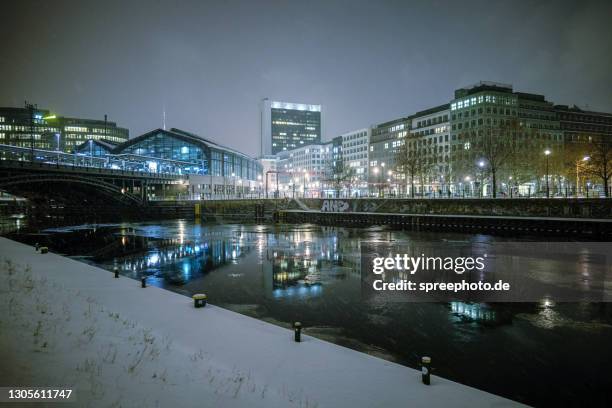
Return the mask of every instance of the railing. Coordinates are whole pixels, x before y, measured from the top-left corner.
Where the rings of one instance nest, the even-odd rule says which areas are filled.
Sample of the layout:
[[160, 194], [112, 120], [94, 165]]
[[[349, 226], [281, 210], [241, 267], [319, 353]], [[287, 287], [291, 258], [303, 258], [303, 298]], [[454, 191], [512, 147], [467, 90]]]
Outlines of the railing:
[[22, 147], [0, 144], [0, 161], [23, 162], [23, 166], [30, 165], [45, 165], [56, 168], [60, 166], [64, 169], [70, 168], [88, 171], [88, 169], [95, 169], [107, 171], [112, 171], [116, 174], [128, 174], [152, 177], [186, 177], [184, 172], [168, 170], [174, 162], [160, 159], [157, 161], [162, 164], [162, 170], [153, 171], [147, 166], [150, 159], [146, 158], [139, 161], [131, 157], [132, 160], [126, 160], [111, 156], [101, 157], [91, 156], [80, 154], [72, 154], [59, 151], [53, 151], [38, 149], [33, 149]]

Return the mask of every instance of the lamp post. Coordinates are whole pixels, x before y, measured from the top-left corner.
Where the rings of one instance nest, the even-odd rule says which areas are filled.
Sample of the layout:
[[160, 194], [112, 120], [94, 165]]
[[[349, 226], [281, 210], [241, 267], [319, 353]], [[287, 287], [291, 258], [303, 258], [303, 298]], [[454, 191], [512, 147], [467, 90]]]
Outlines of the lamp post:
[[479, 198], [482, 198], [484, 195], [483, 191], [484, 189], [484, 173], [485, 161], [481, 159], [478, 163], [478, 167], [480, 168], [480, 173], [479, 192]]
[[262, 188], [262, 175], [258, 173], [257, 178], [259, 186], [258, 193], [258, 197], [261, 198]]
[[589, 196], [589, 191], [591, 184], [589, 180], [586, 184], [586, 197], [588, 200]]
[[232, 188], [232, 194], [235, 199], [236, 196], [236, 181], [235, 174], [233, 171], [231, 174], [233, 182]]
[[385, 164], [383, 161], [381, 164], [381, 171], [379, 175], [379, 197], [384, 197], [384, 190], [382, 184], [382, 177], [384, 172]]
[[[464, 179], [464, 180], [466, 183], [467, 186], [471, 181], [471, 177], [470, 176], [466, 176]], [[464, 196], [465, 198], [465, 193]]]
[[93, 139], [91, 139], [89, 140], [90, 152], [90, 166], [93, 167]]
[[576, 198], [578, 198], [579, 192], [579, 176], [580, 164], [581, 162], [585, 163], [590, 160], [590, 156], [584, 156], [581, 161], [576, 161]]
[[513, 189], [512, 181], [513, 177], [511, 176], [509, 176], [508, 188], [510, 193], [510, 198], [513, 198]]
[[308, 174], [307, 170], [304, 170], [303, 175], [303, 198], [307, 197], [306, 196], [307, 189], [306, 188], [306, 183], [309, 178], [309, 174]]
[[388, 179], [389, 189], [389, 196], [393, 196], [392, 181], [393, 172], [390, 170], [388, 170], [388, 173], [387, 173], [389, 177]]
[[546, 157], [546, 194], [547, 198], [550, 198], [549, 179], [549, 157], [551, 153], [551, 151], [550, 149], [546, 149], [544, 152], [544, 153]]
[[57, 164], [59, 164], [60, 158], [59, 151], [60, 153], [60, 133], [56, 133], [55, 135], [56, 139], [56, 143], [57, 159]]
[[[375, 175], [378, 179], [379, 169], [378, 167], [374, 167], [373, 170], [374, 175]], [[379, 187], [378, 187], [379, 189], [381, 188]], [[378, 184], [377, 182], [376, 184]]]

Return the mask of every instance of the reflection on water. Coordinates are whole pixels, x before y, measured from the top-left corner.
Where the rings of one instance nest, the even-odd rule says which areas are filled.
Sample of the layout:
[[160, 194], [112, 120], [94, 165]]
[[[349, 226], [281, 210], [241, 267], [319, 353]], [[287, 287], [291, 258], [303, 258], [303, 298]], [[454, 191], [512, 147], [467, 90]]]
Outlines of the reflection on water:
[[[435, 241], [488, 243], [493, 238], [479, 235], [400, 232], [382, 228], [350, 229], [311, 226], [241, 225], [199, 225], [184, 221], [172, 222], [86, 226], [45, 230], [34, 235], [18, 234], [13, 236], [23, 241], [45, 243], [54, 250], [109, 269], [116, 264], [124, 275], [137, 279], [144, 275], [148, 277], [149, 283], [188, 295], [198, 292], [206, 292], [211, 303], [287, 327], [296, 319], [304, 323], [306, 333], [416, 368], [421, 355], [432, 355], [436, 373], [454, 380], [530, 404], [543, 405], [567, 404], [603, 405], [607, 396], [606, 387], [612, 386], [607, 364], [612, 361], [612, 310], [607, 303], [555, 303], [555, 299], [545, 298], [539, 303], [491, 304], [458, 302], [444, 303], [388, 303], [376, 298], [361, 300], [360, 243], [365, 240], [425, 242]], [[537, 259], [534, 263], [550, 280], [556, 278], [549, 272], [558, 260]], [[590, 271], [579, 261], [575, 271], [588, 286]]]

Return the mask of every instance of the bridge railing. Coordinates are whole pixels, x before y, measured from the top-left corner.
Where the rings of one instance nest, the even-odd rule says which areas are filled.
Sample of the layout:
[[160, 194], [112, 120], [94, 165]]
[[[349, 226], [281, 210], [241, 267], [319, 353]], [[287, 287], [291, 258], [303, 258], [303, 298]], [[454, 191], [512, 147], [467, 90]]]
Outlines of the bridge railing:
[[0, 144], [0, 160], [6, 162], [18, 163], [22, 167], [46, 167], [50, 169], [60, 167], [65, 170], [68, 169], [73, 169], [77, 172], [90, 171], [90, 169], [106, 172], [112, 174], [127, 174], [151, 178], [183, 178], [187, 175], [174, 171], [151, 171], [147, 166], [145, 162], [141, 162], [115, 159], [110, 156], [106, 157], [101, 157], [89, 156], [81, 154], [72, 154], [59, 151], [52, 151]]

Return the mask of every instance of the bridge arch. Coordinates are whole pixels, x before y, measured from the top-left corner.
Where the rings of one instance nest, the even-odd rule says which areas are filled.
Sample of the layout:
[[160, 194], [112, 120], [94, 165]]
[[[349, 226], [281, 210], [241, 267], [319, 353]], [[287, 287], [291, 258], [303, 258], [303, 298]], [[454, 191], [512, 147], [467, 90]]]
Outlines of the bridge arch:
[[89, 190], [103, 195], [116, 202], [127, 205], [143, 205], [142, 199], [136, 195], [125, 192], [119, 187], [113, 184], [98, 178], [85, 177], [76, 175], [60, 174], [25, 174], [21, 175], [6, 177], [0, 181], [0, 189], [12, 194], [26, 196], [39, 193], [41, 184], [46, 185], [58, 183], [62, 183], [69, 186], [86, 186]]

